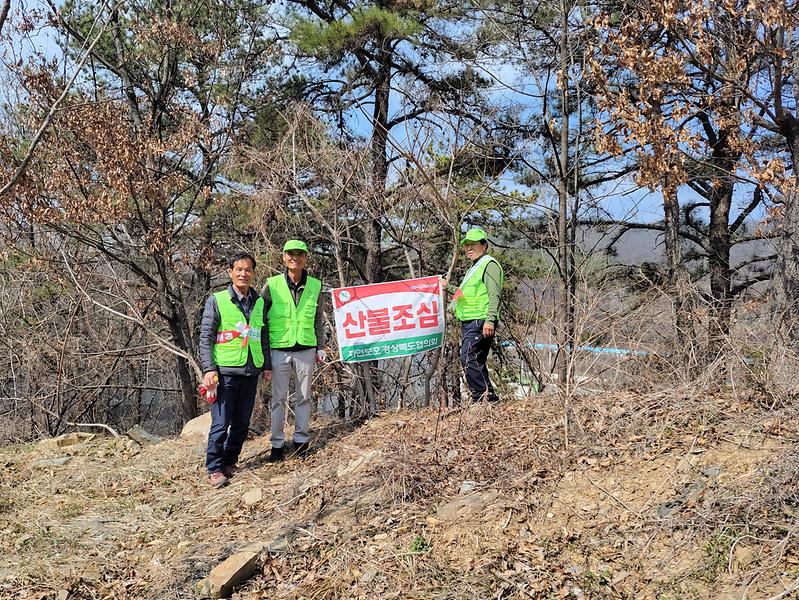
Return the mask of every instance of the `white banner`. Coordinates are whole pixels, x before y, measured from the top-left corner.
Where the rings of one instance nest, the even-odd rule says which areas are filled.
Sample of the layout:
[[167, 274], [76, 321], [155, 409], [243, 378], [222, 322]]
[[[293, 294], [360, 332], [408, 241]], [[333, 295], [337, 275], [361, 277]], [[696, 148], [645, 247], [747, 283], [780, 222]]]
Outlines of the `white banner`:
[[337, 336], [342, 362], [355, 362], [391, 358], [413, 354], [439, 347], [442, 343], [445, 323], [444, 305], [439, 276], [332, 289], [332, 296]]

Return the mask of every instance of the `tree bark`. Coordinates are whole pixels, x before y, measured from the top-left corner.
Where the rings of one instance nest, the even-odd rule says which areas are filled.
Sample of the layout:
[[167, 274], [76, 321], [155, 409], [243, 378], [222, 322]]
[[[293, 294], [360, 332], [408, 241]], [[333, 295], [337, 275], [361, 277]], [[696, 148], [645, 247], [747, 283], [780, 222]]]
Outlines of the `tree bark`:
[[389, 40], [384, 38], [378, 56], [379, 63], [375, 85], [375, 98], [373, 114], [373, 128], [370, 146], [374, 195], [373, 199], [372, 214], [365, 235], [367, 254], [365, 272], [370, 283], [380, 282], [382, 278], [382, 226], [380, 221], [383, 211], [388, 171], [387, 146], [388, 142], [388, 125], [391, 71], [391, 55], [388, 49]]
[[[160, 305], [169, 326], [171, 341], [179, 349], [183, 351], [189, 356], [195, 355], [189, 323], [189, 319], [185, 308], [185, 304], [180, 296], [180, 290], [171, 289], [169, 274], [166, 261], [159, 256], [154, 256], [160, 283], [159, 287]], [[181, 411], [185, 422], [198, 416], [196, 391], [198, 383], [197, 378], [187, 359], [182, 356], [176, 355], [176, 362], [177, 371], [181, 389]]]
[[663, 190], [665, 247], [668, 286], [674, 295], [674, 306], [676, 341], [677, 345], [676, 352], [681, 356], [683, 364], [688, 366], [696, 354], [696, 339], [693, 316], [693, 297], [690, 287], [690, 278], [683, 262], [679, 234], [680, 221], [679, 206], [676, 190], [667, 184]]
[[568, 152], [569, 140], [568, 79], [569, 60], [567, 39], [568, 33], [568, 12], [565, 0], [561, 0], [561, 24], [560, 57], [561, 83], [561, 119], [558, 197], [558, 260], [560, 269], [561, 287], [558, 303], [559, 319], [558, 341], [559, 349], [556, 357], [559, 386], [564, 394], [568, 395], [570, 388], [570, 355], [573, 348], [574, 333], [572, 291], [573, 286], [572, 257], [570, 250], [568, 190], [569, 167]]
[[[382, 225], [380, 221], [383, 211], [388, 171], [387, 146], [388, 142], [388, 124], [391, 71], [391, 55], [388, 48], [389, 40], [384, 37], [380, 40], [380, 48], [378, 52], [378, 69], [375, 83], [372, 137], [370, 143], [370, 152], [372, 160], [372, 174], [374, 194], [370, 211], [372, 216], [368, 223], [365, 233], [366, 258], [365, 273], [369, 283], [379, 282], [383, 279], [382, 260]], [[374, 360], [361, 364], [369, 415], [378, 411], [377, 392], [381, 384], [379, 373], [375, 368]]]
[[711, 306], [707, 358], [712, 359], [720, 353], [729, 337], [731, 322], [732, 295], [731, 287], [730, 253], [731, 233], [729, 220], [734, 184], [734, 170], [741, 156], [740, 151], [734, 151], [730, 148], [728, 131], [720, 129], [711, 137], [712, 153], [710, 161], [714, 175], [708, 198], [710, 206], [710, 220], [708, 236], [708, 262], [710, 274], [710, 284]]
[[0, 6], [0, 33], [1, 33], [7, 19], [10, 9], [10, 0], [3, 0]]
[[709, 355], [714, 356], [720, 352], [730, 333], [731, 317], [731, 301], [730, 241], [729, 218], [733, 187], [731, 182], [724, 182], [712, 192], [710, 200], [711, 205], [709, 235], [709, 251], [710, 289], [712, 301], [709, 329]]
[[[777, 289], [780, 296], [778, 303], [782, 312], [783, 323], [789, 340], [795, 349], [799, 344], [799, 199], [794, 191], [785, 198], [784, 215], [776, 271], [778, 279]], [[794, 168], [799, 164], [799, 119], [787, 114], [782, 117], [781, 129], [789, 147]]]
[[[197, 383], [187, 360], [180, 356], [176, 356], [176, 366], [181, 389], [181, 411], [184, 422], [193, 419], [197, 416], [197, 397], [195, 391], [197, 387]], [[171, 336], [174, 344], [188, 353], [192, 353], [191, 345], [186, 342], [185, 336], [180, 317], [173, 316], [168, 320]]]

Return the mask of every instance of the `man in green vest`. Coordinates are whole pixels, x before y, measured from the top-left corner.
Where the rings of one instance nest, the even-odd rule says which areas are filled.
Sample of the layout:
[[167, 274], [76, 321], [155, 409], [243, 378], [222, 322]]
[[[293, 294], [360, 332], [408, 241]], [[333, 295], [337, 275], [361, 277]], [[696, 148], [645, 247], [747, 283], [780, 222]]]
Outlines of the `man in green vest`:
[[261, 334], [264, 323], [264, 301], [251, 286], [254, 278], [256, 262], [252, 255], [241, 251], [229, 258], [227, 272], [232, 282], [227, 288], [210, 296], [206, 302], [200, 326], [199, 351], [200, 364], [204, 373], [202, 386], [211, 392], [207, 396], [211, 406], [212, 421], [209, 433], [206, 460], [209, 484], [217, 488], [226, 485], [237, 469], [237, 462], [248, 431], [255, 400], [258, 377], [263, 371], [265, 380], [269, 378], [271, 371], [268, 336]]
[[455, 315], [461, 324], [461, 336], [460, 359], [465, 372], [467, 382], [473, 401], [487, 400], [491, 402], [499, 401], [489, 377], [486, 363], [499, 318], [499, 306], [501, 289], [504, 281], [503, 269], [497, 260], [487, 254], [488, 243], [485, 231], [480, 228], [471, 228], [459, 243], [472, 263], [453, 297]]
[[277, 462], [284, 459], [285, 438], [284, 431], [290, 379], [293, 371], [296, 377], [295, 393], [293, 449], [303, 459], [309, 451], [309, 424], [311, 413], [311, 383], [315, 363], [322, 364], [326, 358], [324, 350], [324, 323], [320, 295], [322, 285], [320, 280], [309, 275], [305, 268], [309, 259], [307, 243], [299, 240], [289, 240], [284, 244], [282, 260], [286, 268], [285, 272], [269, 278], [262, 294], [267, 317], [271, 354], [272, 375], [271, 424], [271, 450], [268, 462]]

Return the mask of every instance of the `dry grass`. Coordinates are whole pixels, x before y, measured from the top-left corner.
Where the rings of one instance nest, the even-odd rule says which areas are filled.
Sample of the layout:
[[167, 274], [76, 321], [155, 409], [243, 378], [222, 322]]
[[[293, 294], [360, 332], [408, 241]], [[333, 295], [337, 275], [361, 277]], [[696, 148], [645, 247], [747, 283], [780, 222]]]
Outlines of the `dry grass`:
[[[60, 468], [35, 467], [45, 455], [30, 446], [0, 451], [0, 530], [0, 598], [55, 598], [58, 590], [68, 590], [71, 598], [192, 598], [194, 584], [217, 563], [249, 542], [275, 542], [257, 574], [236, 593], [240, 599], [427, 598], [765, 598], [789, 589], [799, 570], [799, 550], [792, 521], [799, 492], [795, 455], [799, 418], [788, 409], [769, 411], [739, 391], [710, 394], [695, 387], [655, 394], [622, 393], [575, 398], [571, 405], [569, 445], [563, 443], [561, 400], [544, 396], [498, 406], [476, 405], [462, 410], [391, 413], [352, 430], [317, 423], [317, 450], [304, 463], [295, 458], [277, 466], [264, 463], [269, 441], [261, 438], [246, 442], [242, 472], [222, 491], [209, 490], [203, 479], [202, 448], [182, 440], [168, 440], [130, 457], [118, 443], [104, 438], [73, 450], [73, 460]], [[263, 502], [245, 507], [240, 495], [256, 486], [263, 490]], [[474, 488], [468, 494], [458, 493], [464, 481]]]

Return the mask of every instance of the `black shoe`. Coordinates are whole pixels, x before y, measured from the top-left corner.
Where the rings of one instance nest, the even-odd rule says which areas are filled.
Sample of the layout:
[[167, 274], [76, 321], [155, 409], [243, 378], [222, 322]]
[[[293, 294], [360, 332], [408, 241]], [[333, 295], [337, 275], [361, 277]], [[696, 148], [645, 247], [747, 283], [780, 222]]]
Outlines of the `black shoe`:
[[273, 447], [271, 449], [269, 457], [265, 461], [269, 463], [274, 463], [279, 462], [284, 460], [284, 448], [282, 447], [277, 448]]
[[294, 444], [294, 452], [299, 458], [303, 459], [307, 457], [309, 453], [310, 449], [309, 441], [304, 443]]

